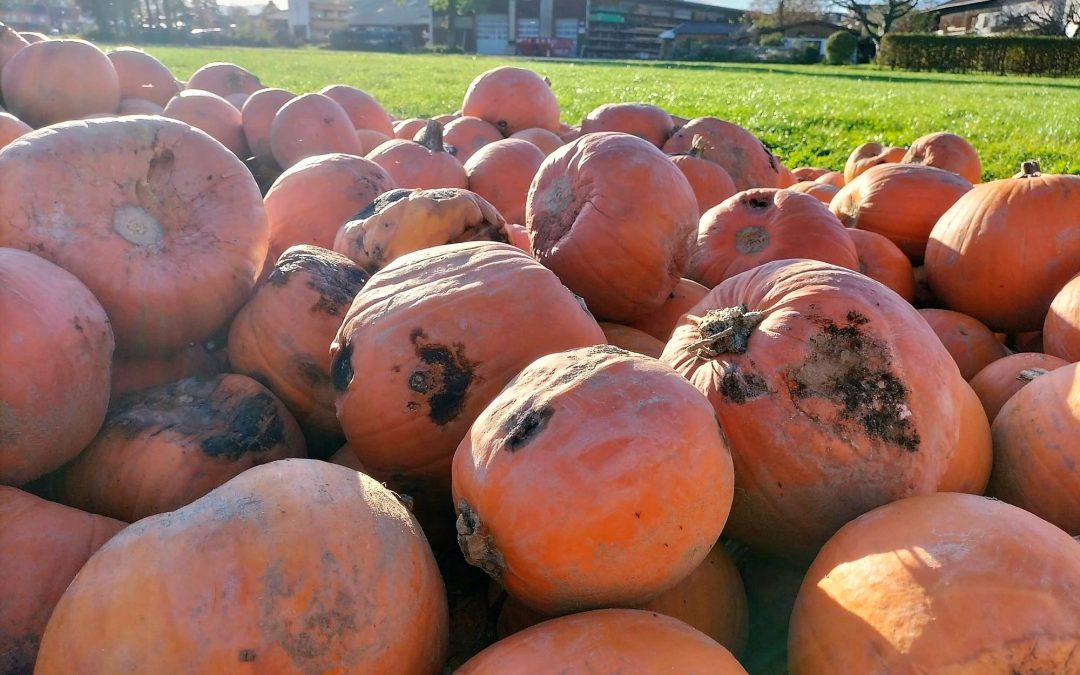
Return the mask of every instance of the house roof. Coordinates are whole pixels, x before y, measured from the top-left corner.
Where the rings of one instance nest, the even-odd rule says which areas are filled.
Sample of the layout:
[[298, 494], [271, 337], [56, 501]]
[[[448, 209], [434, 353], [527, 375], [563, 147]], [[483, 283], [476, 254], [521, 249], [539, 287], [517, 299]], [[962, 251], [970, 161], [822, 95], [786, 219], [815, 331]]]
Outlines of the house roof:
[[406, 0], [400, 3], [394, 0], [353, 0], [352, 5], [354, 12], [350, 15], [349, 24], [356, 26], [414, 26], [418, 25], [427, 26], [430, 19], [431, 11], [427, 0]]
[[[760, 29], [760, 33], [779, 32], [786, 31], [793, 28], [816, 26], [820, 26], [832, 29], [838, 31], [847, 31], [852, 32], [851, 28], [825, 21], [817, 20], [806, 20], [787, 24], [780, 26], [765, 27]], [[992, 1], [990, 0], [977, 0], [980, 1]]]
[[945, 9], [962, 8], [967, 8], [971, 6], [994, 4], [998, 0], [948, 0], [947, 2], [928, 8], [924, 11], [935, 12]]

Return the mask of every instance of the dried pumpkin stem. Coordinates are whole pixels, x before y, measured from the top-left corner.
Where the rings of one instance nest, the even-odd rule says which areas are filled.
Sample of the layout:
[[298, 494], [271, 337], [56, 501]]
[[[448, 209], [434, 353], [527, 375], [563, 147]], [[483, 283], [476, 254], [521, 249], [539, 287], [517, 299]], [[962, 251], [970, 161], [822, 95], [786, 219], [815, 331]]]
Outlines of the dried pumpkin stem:
[[496, 581], [500, 581], [502, 572], [505, 568], [505, 563], [501, 554], [495, 545], [494, 539], [478, 516], [463, 499], [458, 502], [459, 515], [456, 523], [457, 537], [460, 548], [466, 560], [470, 564], [480, 568]]
[[1047, 374], [1047, 370], [1040, 368], [1032, 368], [1023, 370], [1017, 375], [1016, 379], [1025, 383], [1029, 383], [1038, 377]]
[[703, 136], [699, 134], [695, 134], [692, 140], [691, 147], [688, 153], [689, 156], [697, 158], [702, 157], [705, 152], [711, 148], [709, 144]]
[[1033, 177], [1041, 175], [1041, 168], [1039, 162], [1036, 160], [1027, 160], [1023, 162], [1022, 161], [1021, 170], [1022, 177]]
[[418, 143], [434, 152], [441, 152], [446, 151], [443, 141], [443, 125], [437, 120], [432, 119], [427, 122], [423, 133], [418, 141]]
[[760, 311], [750, 312], [745, 304], [734, 307], [710, 310], [696, 322], [701, 338], [687, 347], [698, 359], [707, 360], [729, 353], [743, 353], [747, 350], [749, 338], [755, 328], [765, 317], [765, 313]]

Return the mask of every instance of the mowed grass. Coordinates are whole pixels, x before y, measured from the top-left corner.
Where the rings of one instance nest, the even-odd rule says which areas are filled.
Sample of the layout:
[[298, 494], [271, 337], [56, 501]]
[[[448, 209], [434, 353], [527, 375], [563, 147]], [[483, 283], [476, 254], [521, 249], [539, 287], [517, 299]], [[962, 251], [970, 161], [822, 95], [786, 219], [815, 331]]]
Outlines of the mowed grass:
[[303, 94], [335, 82], [353, 85], [373, 94], [395, 117], [426, 117], [459, 110], [467, 85], [479, 73], [505, 63], [526, 67], [550, 78], [566, 122], [575, 124], [594, 107], [607, 102], [650, 102], [683, 117], [711, 115], [736, 122], [759, 136], [790, 167], [809, 165], [841, 170], [850, 151], [862, 142], [873, 140], [892, 145], [906, 145], [923, 134], [946, 130], [968, 138], [981, 154], [985, 179], [1006, 177], [1016, 172], [1023, 159], [1039, 159], [1045, 172], [1080, 173], [1080, 80], [910, 73], [867, 67], [602, 62], [438, 55], [406, 55], [300, 50], [149, 47], [181, 80], [209, 61], [231, 61], [257, 73], [265, 84]]

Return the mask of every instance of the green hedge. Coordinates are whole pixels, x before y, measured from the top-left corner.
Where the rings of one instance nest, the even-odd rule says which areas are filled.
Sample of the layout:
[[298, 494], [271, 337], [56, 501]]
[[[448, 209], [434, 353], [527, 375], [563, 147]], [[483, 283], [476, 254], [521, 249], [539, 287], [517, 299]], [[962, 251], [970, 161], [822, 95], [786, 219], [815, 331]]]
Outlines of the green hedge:
[[878, 56], [878, 63], [900, 69], [946, 72], [980, 72], [1054, 76], [1080, 76], [1080, 40], [1054, 37], [1005, 36], [999, 37], [960, 37], [908, 34], [888, 34], [883, 38]]

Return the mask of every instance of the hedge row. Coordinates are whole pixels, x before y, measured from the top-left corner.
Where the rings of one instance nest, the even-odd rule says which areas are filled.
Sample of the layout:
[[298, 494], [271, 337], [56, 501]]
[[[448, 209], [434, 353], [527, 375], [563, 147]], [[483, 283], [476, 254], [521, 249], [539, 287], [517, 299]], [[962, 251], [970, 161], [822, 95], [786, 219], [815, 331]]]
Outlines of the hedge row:
[[981, 72], [1055, 76], [1080, 76], [1080, 40], [1055, 37], [1004, 36], [1000, 37], [962, 37], [904, 34], [888, 34], [883, 38], [878, 57], [879, 64], [902, 69], [947, 72]]

